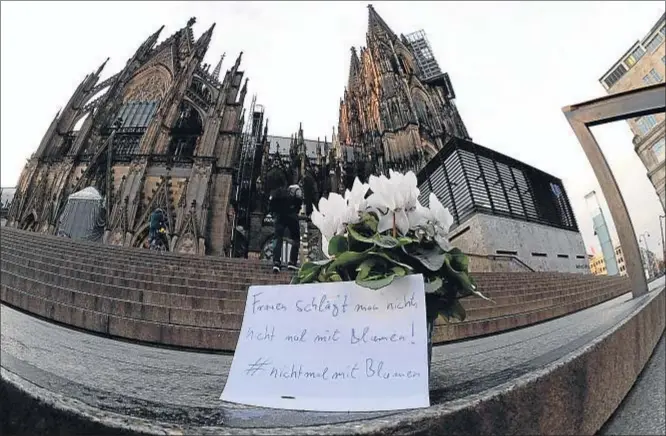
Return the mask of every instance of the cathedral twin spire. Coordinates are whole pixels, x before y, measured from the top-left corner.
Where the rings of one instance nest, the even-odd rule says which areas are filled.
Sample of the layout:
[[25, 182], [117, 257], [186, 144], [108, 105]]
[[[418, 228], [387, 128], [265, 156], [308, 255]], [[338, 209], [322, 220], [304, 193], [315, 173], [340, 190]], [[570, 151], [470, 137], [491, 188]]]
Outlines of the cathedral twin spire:
[[369, 39], [371, 36], [380, 37], [385, 35], [389, 37], [389, 39], [393, 40], [397, 38], [395, 34], [386, 23], [379, 15], [370, 3], [368, 6], [369, 13], [368, 18], [368, 30], [367, 34]]

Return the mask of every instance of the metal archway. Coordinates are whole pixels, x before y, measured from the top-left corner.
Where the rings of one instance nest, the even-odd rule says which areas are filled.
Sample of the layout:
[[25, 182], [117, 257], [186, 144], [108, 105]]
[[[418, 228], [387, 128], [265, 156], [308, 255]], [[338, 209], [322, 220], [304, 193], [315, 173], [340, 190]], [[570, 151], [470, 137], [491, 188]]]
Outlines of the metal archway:
[[624, 255], [627, 274], [631, 281], [633, 298], [647, 294], [647, 281], [644, 274], [640, 249], [626, 205], [610, 167], [590, 128], [590, 127], [666, 111], [666, 83], [661, 83], [611, 95], [562, 108], [563, 112], [580, 143], [592, 167], [608, 205]]

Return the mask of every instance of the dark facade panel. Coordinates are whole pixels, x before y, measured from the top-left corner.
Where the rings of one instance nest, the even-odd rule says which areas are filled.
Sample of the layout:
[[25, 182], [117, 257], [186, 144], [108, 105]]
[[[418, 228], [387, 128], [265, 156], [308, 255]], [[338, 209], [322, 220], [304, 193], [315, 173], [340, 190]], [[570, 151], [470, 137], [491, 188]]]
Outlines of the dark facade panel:
[[418, 175], [421, 203], [426, 206], [429, 193], [434, 192], [445, 207], [449, 208], [454, 218], [454, 225], [461, 223], [473, 214], [479, 212], [539, 223], [569, 230], [579, 231], [566, 193], [560, 180], [544, 172], [509, 157], [468, 141], [454, 137], [426, 166]]

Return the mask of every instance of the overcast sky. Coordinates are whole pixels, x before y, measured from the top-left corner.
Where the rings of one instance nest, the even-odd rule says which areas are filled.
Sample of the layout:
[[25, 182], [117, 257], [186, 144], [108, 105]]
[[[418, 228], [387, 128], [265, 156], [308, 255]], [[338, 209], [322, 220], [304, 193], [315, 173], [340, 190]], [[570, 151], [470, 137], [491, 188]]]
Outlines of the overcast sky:
[[[52, 2], [34, 3], [22, 1], [1, 3], [1, 186], [14, 186], [26, 159], [34, 152], [57, 110], [65, 105], [79, 82], [109, 56], [104, 78], [120, 70], [144, 39], [163, 24], [162, 40], [184, 26], [191, 16], [198, 18], [194, 28], [197, 37], [214, 22], [218, 23], [205, 61], [215, 64], [223, 51], [227, 53], [224, 68], [230, 68], [239, 52], [244, 51], [242, 67], [249, 78], [249, 94], [256, 93], [270, 120], [270, 134], [289, 136], [302, 121], [306, 138], [329, 137], [338, 120], [339, 101], [348, 77], [350, 47], [365, 45], [367, 2]], [[560, 108], [606, 94], [597, 79], [637, 40], [643, 38], [664, 11], [664, 2], [410, 2], [373, 2], [376, 10], [397, 34], [425, 29], [440, 67], [451, 75], [459, 110], [474, 141], [549, 172], [564, 181], [588, 250], [599, 246], [583, 196], [594, 188], [604, 200], [590, 167]], [[650, 249], [661, 252], [658, 216], [664, 213], [643, 166], [634, 153], [629, 128], [623, 121], [594, 130], [619, 182], [637, 233], [650, 232]]]

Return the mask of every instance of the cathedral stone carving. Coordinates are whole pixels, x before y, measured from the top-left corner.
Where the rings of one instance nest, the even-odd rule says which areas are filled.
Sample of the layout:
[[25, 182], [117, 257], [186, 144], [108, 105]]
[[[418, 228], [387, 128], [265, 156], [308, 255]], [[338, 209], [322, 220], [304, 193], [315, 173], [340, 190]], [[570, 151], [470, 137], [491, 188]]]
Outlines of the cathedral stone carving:
[[132, 81], [128, 87], [123, 99], [123, 102], [134, 101], [160, 101], [165, 94], [167, 85], [162, 74], [156, 73], [145, 75]]

